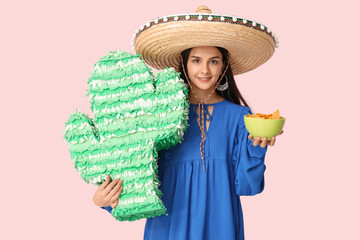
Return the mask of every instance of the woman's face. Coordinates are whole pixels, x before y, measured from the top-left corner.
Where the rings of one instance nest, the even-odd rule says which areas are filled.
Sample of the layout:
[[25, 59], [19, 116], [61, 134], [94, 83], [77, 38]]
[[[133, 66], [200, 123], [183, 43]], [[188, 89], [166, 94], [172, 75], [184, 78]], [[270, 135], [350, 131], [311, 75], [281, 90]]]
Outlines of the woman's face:
[[191, 83], [191, 86], [197, 90], [213, 90], [222, 71], [223, 67], [223, 58], [221, 53], [216, 47], [208, 46], [198, 47], [193, 48], [190, 52], [189, 57], [187, 64], [187, 71], [188, 77]]

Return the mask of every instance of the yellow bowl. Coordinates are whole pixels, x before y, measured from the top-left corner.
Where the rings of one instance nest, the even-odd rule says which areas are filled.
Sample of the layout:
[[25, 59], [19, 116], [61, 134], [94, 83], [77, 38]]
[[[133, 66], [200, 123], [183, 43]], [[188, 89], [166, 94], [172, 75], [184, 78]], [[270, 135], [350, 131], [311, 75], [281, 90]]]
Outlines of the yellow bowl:
[[246, 115], [244, 117], [245, 126], [249, 133], [255, 138], [260, 137], [261, 139], [265, 137], [270, 141], [272, 137], [276, 136], [280, 133], [283, 128], [285, 122], [285, 118], [284, 117], [280, 117], [280, 119], [263, 119], [248, 117], [250, 116]]

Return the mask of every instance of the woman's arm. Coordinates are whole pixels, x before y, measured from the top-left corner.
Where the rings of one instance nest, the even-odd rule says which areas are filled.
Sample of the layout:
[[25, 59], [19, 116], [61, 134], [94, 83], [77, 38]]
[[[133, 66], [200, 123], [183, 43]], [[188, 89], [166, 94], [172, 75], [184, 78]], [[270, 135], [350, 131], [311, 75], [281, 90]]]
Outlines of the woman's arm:
[[237, 195], [254, 195], [262, 192], [264, 188], [264, 174], [266, 167], [264, 163], [265, 156], [267, 149], [267, 145], [263, 147], [259, 145], [255, 146], [254, 145], [252, 140], [248, 139], [248, 133], [245, 127], [241, 130], [238, 154], [235, 155], [237, 161], [235, 169], [235, 189]]

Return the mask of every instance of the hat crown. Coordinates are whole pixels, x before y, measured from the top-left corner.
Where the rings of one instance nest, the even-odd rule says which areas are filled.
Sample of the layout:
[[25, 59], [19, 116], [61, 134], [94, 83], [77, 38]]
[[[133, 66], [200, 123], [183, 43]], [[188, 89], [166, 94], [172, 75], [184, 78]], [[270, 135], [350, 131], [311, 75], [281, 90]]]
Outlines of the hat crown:
[[233, 75], [238, 75], [252, 70], [263, 64], [273, 55], [277, 42], [273, 33], [265, 26], [257, 22], [229, 15], [213, 14], [211, 10], [205, 5], [201, 5], [196, 8], [195, 13], [170, 15], [168, 16], [157, 18], [141, 26], [134, 35], [133, 42], [134, 51], [141, 55], [144, 60], [151, 66], [157, 69], [172, 67], [179, 71], [181, 52], [187, 49], [198, 46], [216, 46], [224, 48], [229, 51], [229, 58]]
[[208, 7], [204, 5], [201, 5], [196, 9], [195, 13], [204, 13], [211, 14], [212, 12]]

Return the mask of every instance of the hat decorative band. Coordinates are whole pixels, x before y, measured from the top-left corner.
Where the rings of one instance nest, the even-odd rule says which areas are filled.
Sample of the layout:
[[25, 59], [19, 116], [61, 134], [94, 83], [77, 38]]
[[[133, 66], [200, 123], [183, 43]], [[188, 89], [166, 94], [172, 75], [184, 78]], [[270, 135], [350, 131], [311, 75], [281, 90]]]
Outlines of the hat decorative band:
[[208, 46], [223, 47], [229, 51], [229, 58], [232, 70], [234, 75], [241, 74], [256, 68], [266, 62], [273, 54], [278, 44], [277, 38], [273, 32], [263, 24], [258, 22], [234, 16], [217, 14], [212, 14], [210, 9], [205, 6], [199, 6], [195, 13], [187, 14], [179, 14], [160, 17], [150, 21], [140, 27], [133, 36], [132, 44], [134, 51], [140, 54], [145, 61], [151, 66], [158, 69], [169, 67], [179, 70], [180, 53], [186, 49], [201, 46]]
[[257, 22], [233, 16], [214, 15], [210, 14], [181, 14], [179, 15], [174, 15], [157, 18], [151, 21], [140, 27], [133, 36], [132, 45], [134, 51], [135, 51], [134, 40], [141, 32], [146, 30], [154, 25], [164, 23], [175, 21], [206, 21], [221, 22], [233, 24], [240, 24], [244, 26], [260, 30], [266, 33], [270, 36], [272, 36], [275, 42], [275, 47], [277, 48], [279, 43], [276, 35], [268, 28], [262, 24]]

